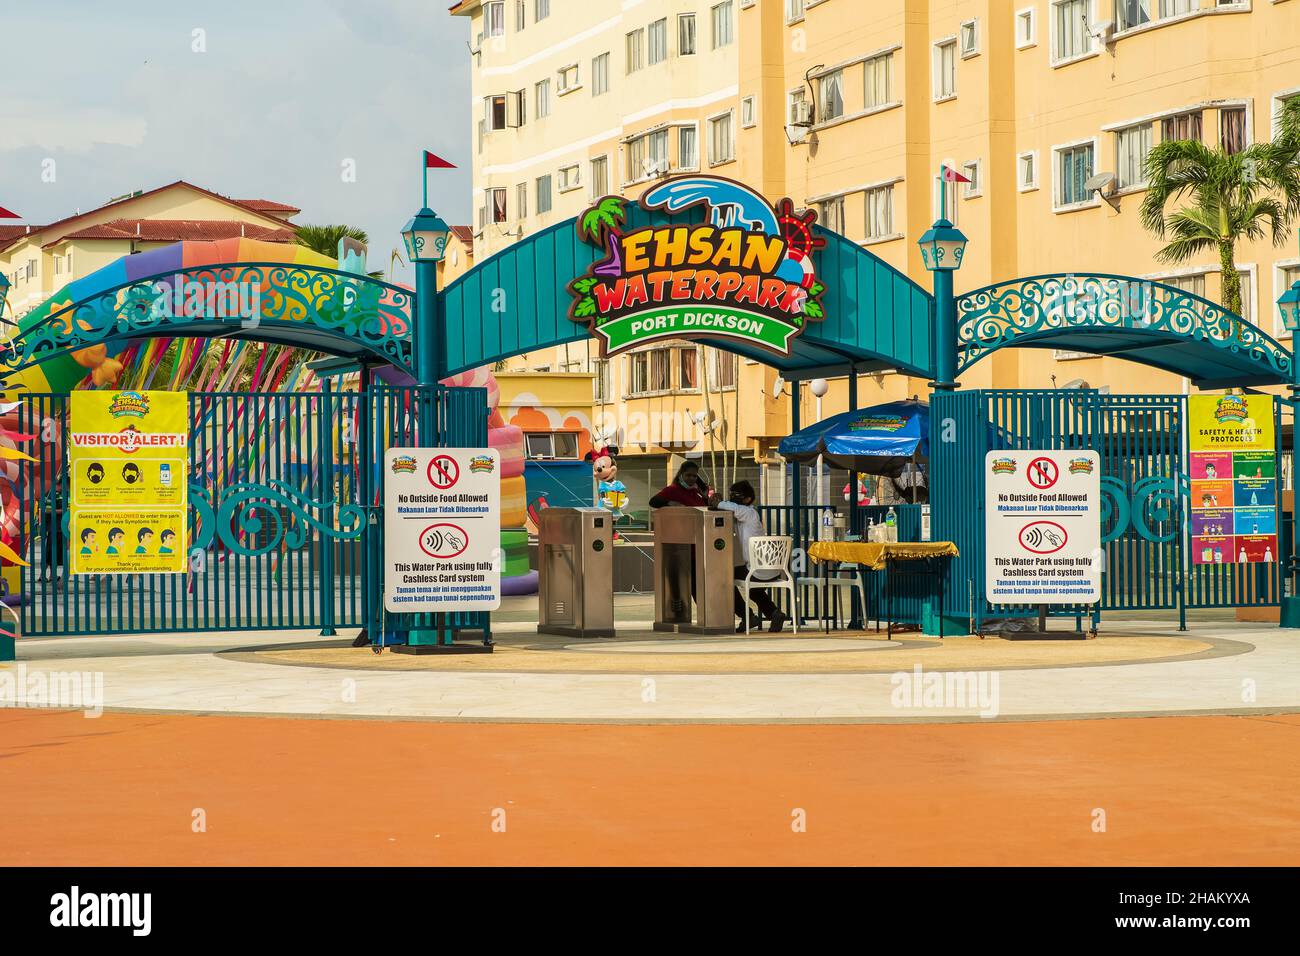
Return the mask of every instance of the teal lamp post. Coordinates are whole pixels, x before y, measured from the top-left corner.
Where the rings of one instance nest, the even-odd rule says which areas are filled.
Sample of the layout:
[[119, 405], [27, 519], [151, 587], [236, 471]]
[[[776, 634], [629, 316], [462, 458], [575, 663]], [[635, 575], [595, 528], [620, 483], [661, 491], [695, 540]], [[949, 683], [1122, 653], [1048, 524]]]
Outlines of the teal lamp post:
[[955, 390], [957, 369], [957, 319], [952, 274], [961, 266], [967, 241], [965, 235], [945, 218], [940, 218], [918, 240], [925, 268], [932, 272], [935, 307], [935, 359], [936, 381], [932, 384], [937, 389], [947, 391]]
[[10, 283], [6, 275], [0, 271], [0, 317], [3, 317], [8, 292], [10, 287]]
[[408, 258], [416, 267], [416, 309], [414, 333], [416, 376], [418, 385], [429, 386], [436, 384], [439, 378], [443, 332], [440, 295], [437, 289], [437, 265], [445, 256], [450, 233], [449, 225], [430, 209], [426, 205], [408, 221], [402, 232]]
[[[1300, 456], [1297, 452], [1297, 410], [1300, 406], [1300, 362], [1297, 358], [1296, 342], [1300, 340], [1300, 278], [1283, 293], [1277, 302], [1283, 326], [1292, 334], [1292, 359], [1290, 392], [1293, 415], [1292, 458], [1292, 474], [1295, 474], [1296, 463], [1300, 461]], [[1282, 599], [1280, 622], [1283, 627], [1300, 628], [1300, 595], [1293, 594]], [[1298, 568], [1295, 541], [1296, 537], [1293, 523], [1292, 551], [1288, 573], [1295, 583]]]

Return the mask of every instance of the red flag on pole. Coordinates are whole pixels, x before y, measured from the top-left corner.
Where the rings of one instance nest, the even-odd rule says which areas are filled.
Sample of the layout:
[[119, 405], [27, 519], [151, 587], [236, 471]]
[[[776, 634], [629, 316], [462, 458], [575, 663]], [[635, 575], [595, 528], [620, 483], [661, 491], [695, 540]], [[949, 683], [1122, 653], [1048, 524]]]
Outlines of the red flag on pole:
[[424, 160], [425, 168], [457, 168], [455, 165], [441, 158], [426, 149], [424, 152]]
[[22, 217], [15, 213], [0, 206], [0, 219], [18, 219]]
[[941, 166], [942, 178], [944, 182], [968, 183], [972, 181], [955, 170], [945, 166]]

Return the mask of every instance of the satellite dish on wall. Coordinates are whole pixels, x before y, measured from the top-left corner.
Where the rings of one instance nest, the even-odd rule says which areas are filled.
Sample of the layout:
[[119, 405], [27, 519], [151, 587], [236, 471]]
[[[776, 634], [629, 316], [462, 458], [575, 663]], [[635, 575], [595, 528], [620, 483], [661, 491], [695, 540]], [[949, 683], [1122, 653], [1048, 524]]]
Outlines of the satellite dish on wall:
[[779, 399], [783, 393], [785, 382], [779, 375], [775, 380], [772, 387], [771, 394], [773, 399]]
[[1084, 184], [1085, 190], [1090, 193], [1096, 193], [1119, 213], [1120, 209], [1119, 203], [1112, 198], [1117, 184], [1116, 174], [1112, 172], [1100, 172], [1087, 179]]

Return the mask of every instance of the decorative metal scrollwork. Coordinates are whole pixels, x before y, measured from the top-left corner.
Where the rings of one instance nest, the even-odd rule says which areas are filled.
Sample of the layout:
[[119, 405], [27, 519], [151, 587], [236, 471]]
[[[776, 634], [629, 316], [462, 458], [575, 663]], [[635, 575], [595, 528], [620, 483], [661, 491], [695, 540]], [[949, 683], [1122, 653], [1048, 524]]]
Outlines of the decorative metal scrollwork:
[[280, 481], [272, 481], [267, 484], [244, 482], [225, 487], [215, 507], [203, 490], [191, 484], [190, 502], [197, 512], [199, 531], [193, 544], [195, 549], [207, 549], [215, 539], [232, 553], [244, 556], [266, 555], [283, 547], [292, 550], [303, 547], [309, 540], [312, 528], [329, 538], [340, 540], [360, 538], [365, 528], [365, 507], [350, 503], [339, 506], [334, 502], [314, 500], [291, 485]]
[[[1122, 479], [1112, 476], [1101, 476], [1101, 519], [1103, 529], [1110, 527], [1103, 533], [1103, 544], [1119, 539], [1132, 528], [1142, 538], [1149, 541], [1165, 543], [1175, 540], [1179, 532], [1179, 498], [1186, 495], [1186, 488], [1180, 490], [1174, 478], [1153, 476], [1140, 479], [1131, 488]], [[1169, 530], [1158, 530], [1161, 525]]]
[[111, 339], [184, 334], [188, 326], [210, 331], [214, 322], [229, 322], [251, 329], [309, 329], [360, 345], [403, 369], [411, 370], [413, 359], [411, 334], [415, 296], [413, 291], [360, 275], [326, 268], [270, 263], [241, 263], [188, 268], [137, 280], [75, 302], [55, 297], [41, 307], [49, 312], [13, 337], [2, 361], [14, 372], [62, 352], [86, 347]]
[[964, 370], [994, 350], [1054, 331], [1068, 329], [1120, 329], [1162, 332], [1205, 343], [1228, 352], [1240, 354], [1265, 367], [1281, 381], [1289, 381], [1293, 356], [1282, 345], [1240, 316], [1204, 298], [1176, 287], [1134, 277], [1106, 274], [1054, 274], [1019, 279], [978, 289], [957, 298], [959, 341], [965, 349], [960, 370]]

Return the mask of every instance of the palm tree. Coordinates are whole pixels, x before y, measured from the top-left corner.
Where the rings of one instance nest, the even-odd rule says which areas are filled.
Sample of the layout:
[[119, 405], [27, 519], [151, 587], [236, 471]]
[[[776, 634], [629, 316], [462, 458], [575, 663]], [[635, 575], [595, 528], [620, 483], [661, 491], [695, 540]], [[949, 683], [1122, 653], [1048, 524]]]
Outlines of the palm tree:
[[[329, 258], [337, 258], [340, 240], [346, 238], [351, 239], [364, 244], [368, 244], [368, 235], [364, 229], [343, 224], [329, 225], [319, 225], [307, 224], [297, 227], [296, 236], [297, 243]], [[380, 279], [384, 278], [384, 272], [380, 270], [367, 272], [368, 277]]]
[[[1269, 234], [1277, 247], [1286, 242], [1288, 225], [1300, 211], [1300, 97], [1285, 104], [1274, 141], [1254, 144], [1235, 154], [1191, 140], [1174, 140], [1161, 143], [1151, 150], [1146, 160], [1147, 192], [1140, 211], [1142, 225], [1159, 238], [1172, 237], [1155, 255], [1164, 262], [1181, 263], [1212, 249], [1219, 254], [1222, 280], [1222, 305], [1239, 315], [1242, 308], [1240, 275], [1235, 265], [1235, 246], [1239, 240], [1258, 240]], [[1167, 214], [1165, 206], [1186, 196], [1191, 202]]]

